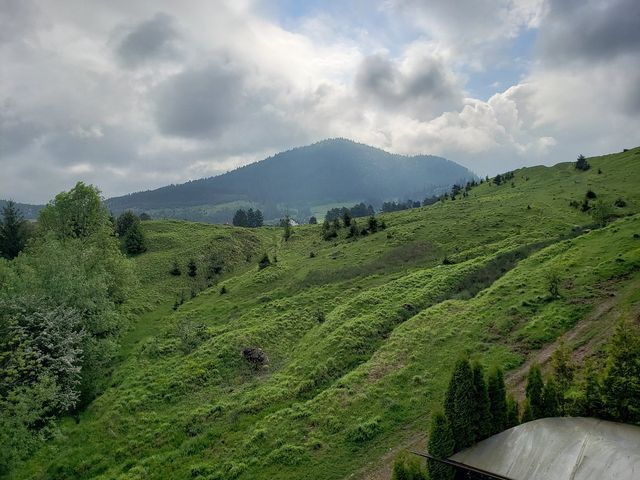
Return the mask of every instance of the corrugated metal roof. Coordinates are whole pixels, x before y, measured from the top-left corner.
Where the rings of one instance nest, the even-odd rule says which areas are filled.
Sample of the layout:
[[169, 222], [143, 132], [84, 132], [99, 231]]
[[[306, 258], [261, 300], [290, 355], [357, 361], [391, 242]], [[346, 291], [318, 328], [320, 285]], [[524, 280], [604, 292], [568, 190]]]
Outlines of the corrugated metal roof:
[[451, 457], [453, 460], [518, 480], [640, 480], [640, 427], [589, 418], [561, 417], [563, 418], [546, 418], [526, 423], [495, 435]]

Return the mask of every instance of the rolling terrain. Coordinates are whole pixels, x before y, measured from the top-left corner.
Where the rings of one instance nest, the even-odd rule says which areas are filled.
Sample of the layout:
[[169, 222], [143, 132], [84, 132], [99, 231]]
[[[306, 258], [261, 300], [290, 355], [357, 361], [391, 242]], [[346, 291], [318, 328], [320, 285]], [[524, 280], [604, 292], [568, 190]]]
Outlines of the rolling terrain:
[[[640, 295], [640, 147], [626, 152], [589, 159], [591, 170], [578, 171], [573, 163], [518, 169], [506, 183], [485, 182], [457, 199], [382, 216], [386, 229], [351, 239], [343, 228], [335, 240], [323, 241], [320, 224], [296, 227], [287, 242], [280, 227], [249, 229], [175, 221], [143, 221], [150, 249], [133, 260], [141, 283], [132, 301], [139, 314], [126, 338], [109, 388], [74, 419], [63, 419], [59, 434], [9, 477], [24, 479], [94, 478], [123, 480], [177, 478], [218, 479], [295, 479], [386, 478], [393, 452], [407, 444], [421, 448], [431, 410], [441, 403], [453, 362], [463, 353], [508, 371], [511, 388], [518, 393], [523, 366], [533, 359], [543, 362], [562, 337], [578, 359], [595, 354], [611, 332], [610, 324], [622, 317], [638, 322]], [[588, 190], [611, 208], [611, 222], [600, 229], [589, 212], [569, 205], [583, 202]], [[257, 369], [242, 357], [246, 347], [260, 348], [269, 360]], [[561, 278], [559, 299], [548, 295], [548, 278], [553, 272]], [[205, 274], [212, 258], [223, 259], [221, 273], [209, 279]], [[193, 279], [185, 274], [187, 261], [194, 258], [199, 270]], [[261, 270], [257, 263], [266, 252], [272, 263]], [[174, 261], [181, 267], [181, 276], [168, 274]]]
[[329, 139], [308, 146], [296, 148], [217, 176], [108, 199], [106, 204], [116, 214], [128, 209], [149, 213], [155, 218], [173, 218], [220, 223], [229, 222], [237, 208], [262, 208], [266, 220], [277, 220], [289, 212], [302, 224], [320, 206], [328, 204], [349, 205], [363, 201], [378, 204], [386, 200], [411, 198], [421, 200], [426, 196], [443, 193], [455, 183], [463, 183], [475, 177], [470, 171], [458, 164], [440, 157], [427, 155], [409, 156], [398, 155], [344, 139]]

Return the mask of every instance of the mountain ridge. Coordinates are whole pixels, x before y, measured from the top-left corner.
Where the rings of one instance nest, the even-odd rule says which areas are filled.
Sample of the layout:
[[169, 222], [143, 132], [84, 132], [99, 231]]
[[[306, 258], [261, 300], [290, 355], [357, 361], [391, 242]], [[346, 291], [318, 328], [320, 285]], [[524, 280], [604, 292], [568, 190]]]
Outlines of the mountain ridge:
[[218, 205], [235, 201], [252, 202], [261, 205], [272, 205], [283, 204], [289, 206], [324, 204], [356, 200], [380, 203], [385, 200], [414, 197], [419, 198], [448, 190], [453, 183], [466, 181], [476, 177], [470, 170], [448, 159], [431, 155], [420, 155], [410, 156], [390, 153], [380, 149], [342, 138], [333, 138], [281, 152], [261, 160], [220, 175], [110, 198], [105, 202], [116, 213], [128, 209], [141, 211], [161, 208], [194, 207], [202, 205]]

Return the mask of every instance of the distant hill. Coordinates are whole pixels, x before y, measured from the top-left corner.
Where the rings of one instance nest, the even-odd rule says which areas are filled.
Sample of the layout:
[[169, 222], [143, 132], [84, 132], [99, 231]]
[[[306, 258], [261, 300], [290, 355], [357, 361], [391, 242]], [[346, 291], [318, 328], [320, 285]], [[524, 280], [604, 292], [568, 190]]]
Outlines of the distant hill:
[[[37, 218], [39, 212], [45, 205], [40, 205], [26, 204], [15, 202], [18, 208], [26, 219], [33, 220]], [[8, 202], [7, 200], [0, 200], [0, 210], [4, 208]]]
[[[202, 179], [109, 199], [106, 203], [115, 214], [127, 209], [162, 212], [162, 216], [205, 220], [210, 217], [229, 215], [242, 202], [264, 208], [267, 216], [275, 217], [284, 209], [308, 209], [317, 205], [364, 201], [376, 204], [392, 199], [423, 198], [450, 188], [455, 182], [463, 182], [474, 177], [473, 173], [461, 165], [443, 158], [429, 155], [407, 156], [392, 154], [376, 148], [344, 139], [331, 139], [284, 152], [219, 176]], [[228, 204], [235, 201], [233, 208], [211, 211], [201, 207]], [[205, 218], [193, 218], [199, 215]]]

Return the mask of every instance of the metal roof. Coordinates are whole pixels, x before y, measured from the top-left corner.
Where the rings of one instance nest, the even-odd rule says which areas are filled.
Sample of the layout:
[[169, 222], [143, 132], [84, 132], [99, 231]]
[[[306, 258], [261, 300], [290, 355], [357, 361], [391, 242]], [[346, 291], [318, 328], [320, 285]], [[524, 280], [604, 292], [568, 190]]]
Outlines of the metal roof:
[[561, 417], [563, 418], [548, 418], [532, 421], [502, 432], [452, 456], [452, 460], [517, 480], [640, 480], [640, 427], [589, 418]]

